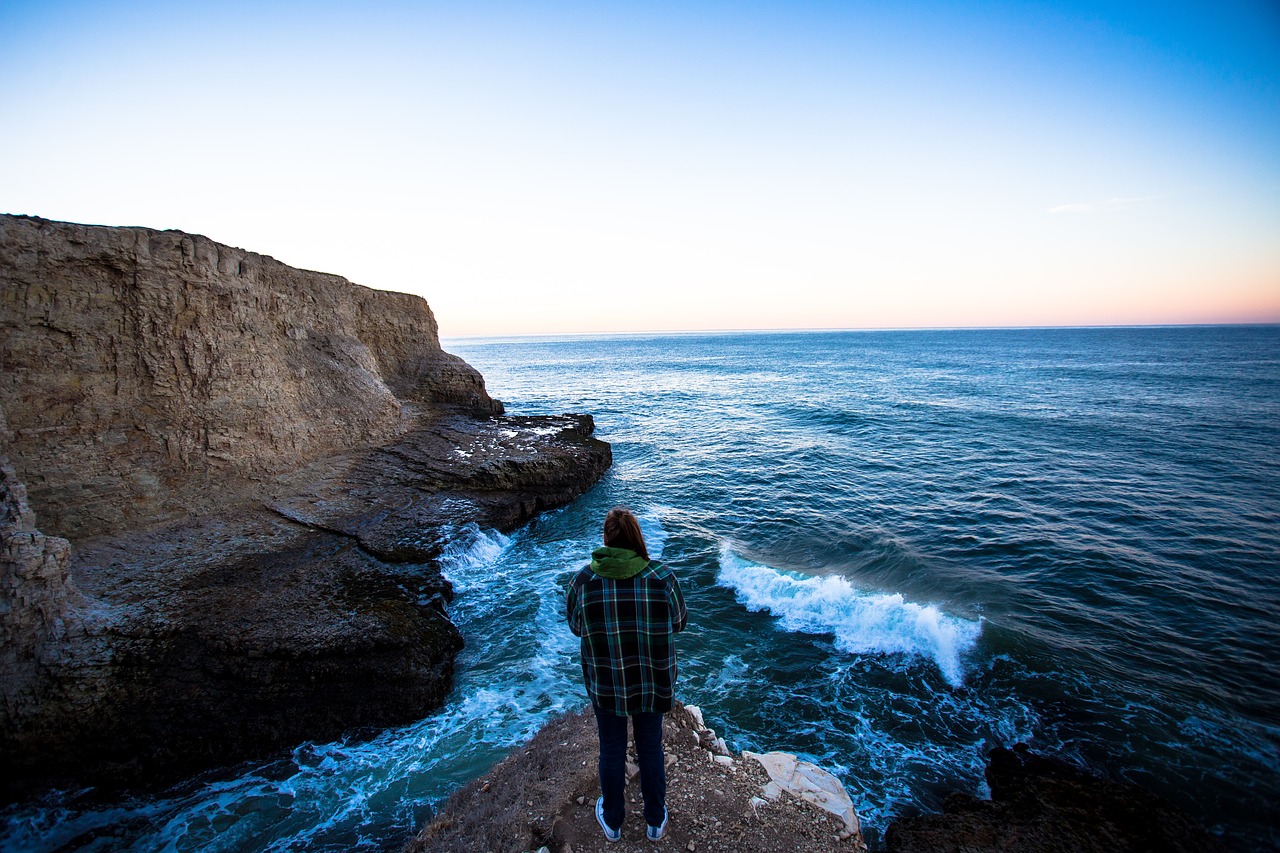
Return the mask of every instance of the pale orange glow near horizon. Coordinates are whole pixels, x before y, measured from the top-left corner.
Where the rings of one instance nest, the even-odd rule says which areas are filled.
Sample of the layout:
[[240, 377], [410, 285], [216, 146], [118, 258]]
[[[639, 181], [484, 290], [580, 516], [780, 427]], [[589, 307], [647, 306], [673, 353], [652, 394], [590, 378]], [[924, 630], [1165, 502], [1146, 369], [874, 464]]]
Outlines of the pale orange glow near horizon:
[[849, 287], [779, 286], [773, 296], [754, 289], [738, 300], [732, 290], [651, 288], [622, 311], [602, 319], [588, 291], [581, 297], [565, 295], [539, 303], [537, 291], [490, 306], [485, 311], [467, 313], [465, 304], [456, 304], [441, 292], [428, 296], [444, 337], [751, 330], [958, 328], [1252, 324], [1280, 323], [1280, 265], [1241, 266], [1218, 273], [1187, 267], [1139, 287], [1124, 268], [1089, 279], [1086, 285], [1074, 286], [1045, 272], [1032, 279], [1036, 286], [992, 283], [946, 286]]

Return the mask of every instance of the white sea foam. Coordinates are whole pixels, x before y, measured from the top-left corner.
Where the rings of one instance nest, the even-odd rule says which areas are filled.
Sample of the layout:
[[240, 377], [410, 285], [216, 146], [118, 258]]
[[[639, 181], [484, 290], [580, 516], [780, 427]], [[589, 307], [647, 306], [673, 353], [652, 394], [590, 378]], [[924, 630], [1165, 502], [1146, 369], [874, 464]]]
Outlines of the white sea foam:
[[810, 577], [756, 564], [735, 555], [727, 545], [721, 547], [719, 584], [735, 591], [739, 601], [752, 611], [767, 611], [780, 619], [781, 628], [793, 632], [834, 635], [837, 649], [850, 654], [902, 654], [933, 659], [947, 682], [956, 687], [963, 683], [963, 657], [974, 648], [981, 632], [981, 621], [969, 620], [947, 614], [935, 605], [922, 605], [904, 600], [900, 594], [879, 594], [860, 591], [841, 576]]
[[541, 436], [548, 436], [557, 435], [565, 430], [569, 424], [563, 424], [561, 425], [555, 425], [544, 427], [526, 427], [522, 430], [527, 434]]
[[460, 528], [443, 550], [438, 561], [442, 573], [454, 586], [456, 591], [460, 592], [484, 581], [495, 569], [498, 562], [511, 546], [512, 538], [492, 529], [481, 530], [474, 522]]

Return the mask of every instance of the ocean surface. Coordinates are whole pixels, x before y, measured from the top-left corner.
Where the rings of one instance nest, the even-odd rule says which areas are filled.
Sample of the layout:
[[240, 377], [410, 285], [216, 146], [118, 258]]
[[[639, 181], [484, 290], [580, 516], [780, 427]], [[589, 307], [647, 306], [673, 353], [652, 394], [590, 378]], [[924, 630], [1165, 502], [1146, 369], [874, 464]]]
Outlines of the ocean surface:
[[412, 725], [342, 742], [300, 744], [291, 754], [202, 776], [155, 797], [104, 805], [73, 791], [5, 810], [0, 847], [6, 850], [396, 850], [441, 800], [533, 734], [550, 716], [585, 704], [575, 641], [562, 620], [563, 585], [596, 544], [606, 509], [623, 504], [638, 512], [651, 547], [680, 577], [692, 618], [679, 640], [681, 700], [698, 705], [735, 750], [790, 750], [833, 770], [849, 789], [873, 843], [894, 815], [936, 810], [952, 789], [982, 794], [985, 749], [1019, 742], [1151, 789], [1197, 817], [1238, 851], [1280, 850], [1280, 331], [1280, 327], [1179, 328], [709, 334], [452, 340], [445, 346], [476, 366], [511, 414], [588, 412], [614, 450], [615, 467], [590, 494], [510, 535], [460, 527], [444, 564], [458, 594], [449, 612], [466, 637], [454, 691], [443, 709]]

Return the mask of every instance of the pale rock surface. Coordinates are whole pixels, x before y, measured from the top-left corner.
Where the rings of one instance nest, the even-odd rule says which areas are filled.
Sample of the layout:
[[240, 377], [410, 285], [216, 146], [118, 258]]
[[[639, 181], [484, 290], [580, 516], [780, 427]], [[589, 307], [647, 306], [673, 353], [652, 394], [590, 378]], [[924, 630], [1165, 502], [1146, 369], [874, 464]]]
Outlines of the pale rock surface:
[[766, 799], [775, 800], [784, 792], [816, 805], [835, 815], [843, 821], [849, 834], [860, 833], [860, 822], [848, 793], [836, 777], [812, 763], [799, 760], [796, 756], [783, 752], [772, 752], [761, 754], [745, 751], [742, 757], [755, 760], [763, 766], [771, 780], [763, 792]]

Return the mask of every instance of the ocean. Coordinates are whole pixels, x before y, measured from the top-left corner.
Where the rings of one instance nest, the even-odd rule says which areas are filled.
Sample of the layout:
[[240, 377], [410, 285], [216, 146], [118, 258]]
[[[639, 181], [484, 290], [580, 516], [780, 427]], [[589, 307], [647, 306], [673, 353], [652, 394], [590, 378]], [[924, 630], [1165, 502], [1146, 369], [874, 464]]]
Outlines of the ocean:
[[690, 609], [690, 626], [679, 638], [679, 699], [698, 706], [735, 750], [787, 750], [827, 767], [846, 784], [873, 844], [895, 815], [937, 810], [952, 789], [982, 795], [985, 750], [1018, 742], [1150, 789], [1195, 816], [1239, 851], [1280, 850], [1280, 333], [1280, 326], [681, 334], [451, 340], [445, 346], [477, 367], [511, 414], [591, 413], [616, 462], [587, 496], [511, 534], [459, 527], [443, 566], [458, 592], [449, 612], [467, 639], [447, 705], [417, 723], [340, 742], [301, 744], [288, 755], [195, 778], [157, 796], [104, 805], [72, 791], [4, 810], [0, 846], [7, 850], [397, 850], [434, 806], [530, 736], [551, 716], [585, 704], [575, 640], [563, 622], [563, 586], [597, 543], [604, 512], [621, 504], [638, 513], [652, 552], [677, 571]]

